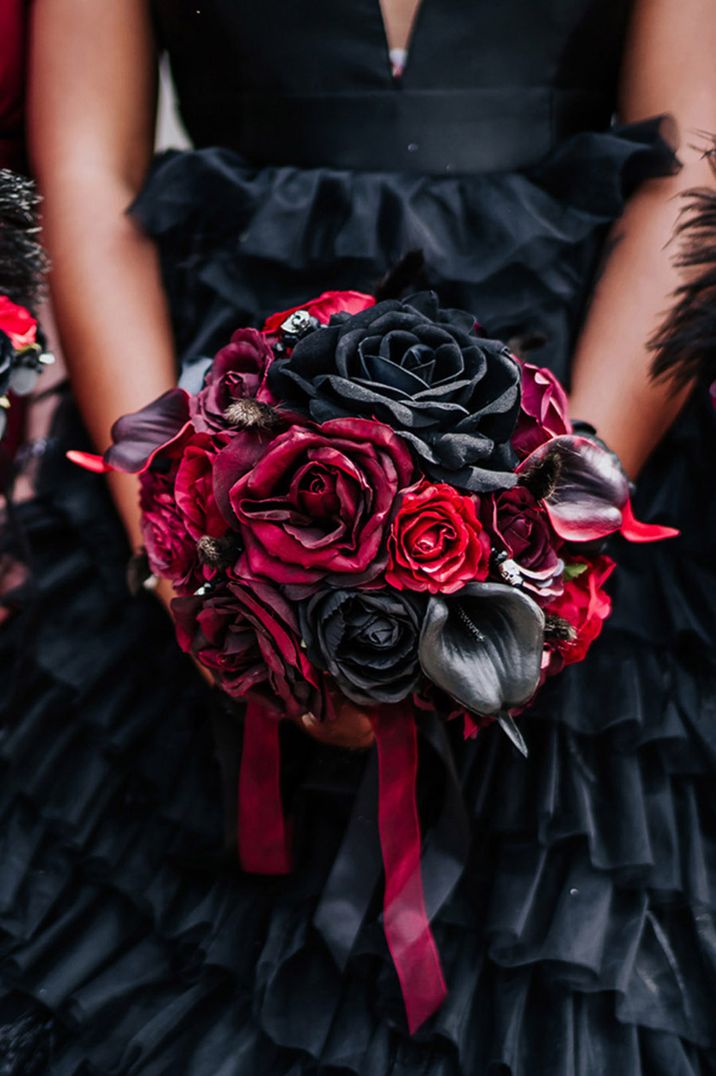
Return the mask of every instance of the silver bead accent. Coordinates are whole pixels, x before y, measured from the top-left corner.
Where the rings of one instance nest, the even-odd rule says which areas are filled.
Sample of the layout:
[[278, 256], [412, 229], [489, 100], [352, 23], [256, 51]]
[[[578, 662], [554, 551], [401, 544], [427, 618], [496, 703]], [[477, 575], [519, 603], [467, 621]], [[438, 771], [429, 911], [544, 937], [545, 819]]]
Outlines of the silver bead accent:
[[287, 335], [299, 337], [305, 334], [312, 326], [312, 318], [308, 311], [304, 310], [299, 310], [292, 313], [281, 325], [281, 330]]
[[518, 587], [523, 585], [523, 581], [519, 566], [513, 559], [508, 558], [501, 561], [498, 565], [498, 571], [502, 579], [509, 585]]

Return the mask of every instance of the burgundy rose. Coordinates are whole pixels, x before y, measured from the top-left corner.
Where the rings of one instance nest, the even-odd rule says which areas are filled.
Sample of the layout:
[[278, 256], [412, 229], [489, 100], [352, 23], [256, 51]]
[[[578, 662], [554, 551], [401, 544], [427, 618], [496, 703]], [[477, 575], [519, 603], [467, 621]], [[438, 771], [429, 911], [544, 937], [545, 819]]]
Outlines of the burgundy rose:
[[140, 478], [140, 503], [142, 510], [141, 526], [144, 543], [151, 571], [156, 575], [170, 580], [178, 594], [190, 594], [205, 581], [205, 575], [197, 555], [196, 542], [188, 530], [184, 519], [176, 502], [174, 490], [174, 473], [163, 473], [147, 470]]
[[227, 533], [228, 526], [219, 509], [214, 492], [214, 469], [217, 455], [232, 439], [226, 434], [209, 435], [205, 432], [195, 435], [186, 445], [176, 473], [175, 486], [175, 497], [187, 531], [197, 541], [206, 535], [219, 539]]
[[489, 566], [490, 541], [478, 517], [474, 499], [460, 494], [450, 485], [421, 482], [402, 493], [399, 507], [392, 524], [388, 545], [389, 558], [385, 580], [398, 590], [405, 589], [435, 593], [453, 593], [469, 582], [486, 578]]
[[527, 456], [542, 444], [555, 436], [571, 433], [572, 429], [568, 414], [568, 402], [566, 394], [560, 382], [550, 370], [527, 363], [522, 363], [522, 386], [521, 406], [517, 425], [512, 441], [513, 447], [520, 457]]
[[264, 332], [270, 334], [276, 334], [291, 315], [300, 311], [305, 311], [322, 324], [327, 324], [335, 313], [347, 313], [352, 315], [376, 304], [373, 296], [358, 292], [348, 290], [346, 291], [327, 291], [299, 306], [272, 315], [265, 321]]
[[213, 674], [219, 686], [233, 698], [259, 698], [268, 706], [281, 710], [278, 716], [300, 716], [309, 710], [315, 713], [320, 710], [316, 700], [319, 679], [302, 648], [297, 621], [292, 607], [277, 589], [263, 583], [252, 583], [250, 588], [232, 582], [207, 599], [189, 598], [176, 599], [172, 604], [179, 644]]
[[507, 560], [503, 560], [500, 566], [500, 573], [511, 582], [510, 573], [514, 574], [515, 580], [538, 595], [547, 596], [558, 594], [562, 589], [561, 577], [564, 565], [558, 554], [558, 548], [562, 544], [553, 532], [545, 509], [525, 487], [518, 486], [483, 501], [484, 519], [494, 537], [496, 546], [500, 551], [507, 554]]
[[548, 670], [549, 674], [556, 673], [566, 665], [583, 661], [594, 640], [600, 635], [605, 620], [611, 613], [611, 598], [602, 588], [616, 566], [614, 561], [606, 556], [601, 556], [592, 561], [580, 558], [568, 565], [563, 593], [548, 605], [545, 610], [546, 614], [559, 617], [570, 625], [574, 633], [574, 638], [550, 642], [553, 649]]
[[242, 328], [233, 334], [231, 342], [217, 353], [205, 377], [204, 386], [196, 397], [192, 397], [190, 404], [192, 418], [197, 429], [212, 431], [225, 429], [231, 423], [227, 421], [225, 414], [228, 408], [238, 400], [255, 399], [264, 404], [272, 405], [275, 401], [266, 384], [266, 377], [274, 354], [262, 333], [252, 328]]
[[241, 566], [247, 573], [271, 579], [278, 584], [310, 585], [325, 581], [332, 585], [360, 584], [375, 579], [386, 565], [385, 537], [398, 490], [410, 483], [414, 468], [408, 446], [386, 426], [366, 419], [336, 419], [312, 428], [292, 427], [273, 441], [262, 460], [229, 491], [229, 501], [239, 521], [246, 554]]

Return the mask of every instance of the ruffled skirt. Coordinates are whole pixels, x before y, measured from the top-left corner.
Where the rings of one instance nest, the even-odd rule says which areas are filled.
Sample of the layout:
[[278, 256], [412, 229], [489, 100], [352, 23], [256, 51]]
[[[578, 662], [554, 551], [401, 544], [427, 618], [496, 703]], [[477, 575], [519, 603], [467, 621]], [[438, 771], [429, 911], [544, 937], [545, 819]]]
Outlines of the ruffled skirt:
[[[487, 729], [472, 743], [448, 733], [471, 829], [459, 880], [432, 923], [450, 991], [444, 1008], [412, 1039], [407, 1035], [399, 990], [380, 924], [381, 878], [359, 870], [375, 841], [370, 758], [319, 747], [292, 727], [284, 729], [285, 797], [296, 823], [297, 867], [291, 878], [269, 880], [241, 874], [225, 836], [224, 809], [231, 813], [241, 729], [177, 650], [167, 616], [148, 594], [130, 600], [123, 581], [127, 549], [100, 479], [70, 467], [61, 452], [84, 442], [70, 406], [57, 417], [57, 447], [46, 459], [36, 500], [19, 509], [31, 564], [30, 583], [4, 599], [13, 612], [0, 637], [3, 726], [0, 747], [0, 1073], [220, 1076], [598, 1076], [707, 1076], [716, 1073], [716, 1032], [712, 1001], [716, 979], [716, 808], [712, 791], [716, 760], [716, 499], [713, 495], [714, 418], [705, 401], [696, 399], [656, 454], [639, 488], [639, 514], [681, 527], [683, 538], [652, 547], [618, 548], [614, 616], [586, 661], [549, 685], [523, 723], [530, 759], [522, 760], [499, 730]], [[669, 171], [672, 159], [654, 124], [603, 135], [583, 135], [564, 146], [533, 174], [444, 179], [283, 169], [251, 170], [237, 155], [217, 149], [160, 158], [134, 212], [159, 245], [182, 360], [211, 353], [233, 328], [331, 287], [370, 288], [407, 249], [423, 248], [428, 278], [446, 302], [471, 309], [494, 335], [544, 339], [534, 357], [565, 377], [604, 232], [640, 179]], [[445, 787], [428, 740], [422, 744], [419, 792], [426, 848], [436, 844]], [[342, 969], [334, 957], [341, 893], [350, 901], [363, 889], [364, 913]]]

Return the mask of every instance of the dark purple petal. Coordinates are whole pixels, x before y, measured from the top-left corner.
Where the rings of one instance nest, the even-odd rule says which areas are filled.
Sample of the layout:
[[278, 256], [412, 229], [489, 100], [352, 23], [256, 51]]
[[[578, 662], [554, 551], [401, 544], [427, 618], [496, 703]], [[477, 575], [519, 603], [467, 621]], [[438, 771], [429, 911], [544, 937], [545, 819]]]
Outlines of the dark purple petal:
[[630, 496], [628, 482], [616, 456], [593, 440], [581, 436], [563, 435], [552, 439], [534, 451], [518, 468], [519, 473], [528, 472], [551, 455], [558, 457], [556, 488], [543, 501], [555, 532], [564, 540], [585, 542], [602, 538], [618, 530], [622, 523], [622, 509]]
[[188, 432], [191, 426], [189, 412], [189, 396], [183, 389], [175, 388], [168, 391], [154, 401], [138, 411], [121, 417], [115, 423], [112, 429], [113, 444], [105, 454], [106, 463], [114, 470], [132, 473], [140, 473], [146, 470], [159, 452], [168, 450]]

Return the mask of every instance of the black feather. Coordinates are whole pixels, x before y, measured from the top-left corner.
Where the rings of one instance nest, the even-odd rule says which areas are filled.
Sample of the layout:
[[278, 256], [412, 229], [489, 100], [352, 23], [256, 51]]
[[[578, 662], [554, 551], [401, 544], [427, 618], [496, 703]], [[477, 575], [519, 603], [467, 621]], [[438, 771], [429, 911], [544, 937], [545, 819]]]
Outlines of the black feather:
[[532, 495], [538, 501], [549, 497], [557, 487], [562, 471], [563, 462], [562, 457], [558, 452], [552, 451], [545, 454], [543, 458], [520, 475], [519, 481]]
[[422, 249], [415, 249], [406, 253], [385, 275], [374, 289], [374, 293], [377, 303], [389, 299], [399, 299], [407, 295], [430, 288], [425, 268], [424, 255]]
[[552, 641], [566, 641], [571, 642], [575, 640], [577, 634], [575, 628], [565, 619], [555, 614], [547, 614], [545, 618], [545, 624], [544, 635], [545, 639]]
[[47, 269], [47, 262], [39, 237], [38, 213], [40, 200], [35, 187], [31, 181], [8, 170], [0, 170], [0, 293], [8, 296], [13, 301], [26, 307], [33, 308], [41, 294], [43, 282]]
[[206, 535], [197, 542], [197, 551], [202, 562], [217, 569], [225, 568], [235, 563], [240, 552], [240, 547], [236, 536], [231, 535], [221, 538], [216, 538]]
[[[716, 380], [716, 190], [704, 188], [689, 191], [684, 196], [685, 204], [677, 231], [681, 246], [676, 264], [686, 272], [687, 280], [675, 293], [676, 303], [663, 325], [650, 342], [650, 347], [657, 352], [652, 368], [653, 378], [671, 380], [676, 390], [696, 378], [711, 382]], [[716, 142], [708, 155], [716, 176]]]

